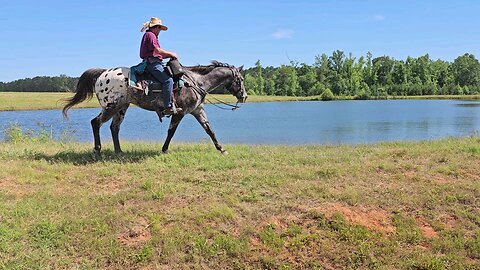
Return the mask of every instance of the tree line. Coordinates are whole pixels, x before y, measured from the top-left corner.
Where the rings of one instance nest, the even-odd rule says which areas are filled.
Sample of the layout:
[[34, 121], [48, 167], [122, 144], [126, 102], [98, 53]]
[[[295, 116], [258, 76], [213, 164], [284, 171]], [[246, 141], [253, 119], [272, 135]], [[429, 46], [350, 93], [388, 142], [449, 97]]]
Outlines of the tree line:
[[[259, 59], [254, 67], [244, 70], [245, 86], [250, 95], [305, 96], [321, 95], [326, 92], [330, 92], [337, 96], [352, 96], [359, 99], [379, 98], [387, 96], [440, 95], [459, 95], [480, 94], [480, 64], [473, 54], [467, 53], [458, 57], [452, 62], [440, 60], [432, 60], [428, 54], [416, 58], [408, 57], [404, 60], [397, 60], [388, 56], [373, 57], [371, 53], [356, 58], [351, 53], [347, 55], [342, 51], [336, 50], [329, 56], [325, 54], [316, 56], [313, 65], [292, 61], [287, 65], [263, 67]], [[25, 92], [62, 92], [74, 90], [78, 81], [78, 77], [69, 77], [65, 75], [54, 77], [43, 76], [18, 80], [6, 83], [0, 81], [0, 91]]]
[[7, 92], [62, 92], [71, 91], [75, 89], [79, 78], [71, 77], [61, 74], [63, 75], [53, 77], [47, 76], [38, 76], [33, 78], [29, 78], [17, 80], [8, 83], [0, 82], [0, 91]]
[[315, 57], [315, 61], [313, 65], [291, 61], [289, 65], [282, 65], [278, 67], [262, 67], [260, 60], [256, 62], [254, 67], [245, 70], [245, 86], [249, 94], [289, 96], [305, 96], [320, 95], [326, 91], [330, 91], [337, 96], [352, 96], [359, 99], [379, 98], [389, 96], [440, 95], [459, 95], [480, 94], [480, 64], [474, 55], [467, 53], [458, 57], [452, 62], [440, 60], [432, 60], [428, 54], [417, 58], [409, 57], [405, 60], [397, 60], [389, 56], [373, 57], [371, 53], [356, 59], [351, 53], [347, 56], [343, 51], [337, 50], [329, 56], [323, 54]]

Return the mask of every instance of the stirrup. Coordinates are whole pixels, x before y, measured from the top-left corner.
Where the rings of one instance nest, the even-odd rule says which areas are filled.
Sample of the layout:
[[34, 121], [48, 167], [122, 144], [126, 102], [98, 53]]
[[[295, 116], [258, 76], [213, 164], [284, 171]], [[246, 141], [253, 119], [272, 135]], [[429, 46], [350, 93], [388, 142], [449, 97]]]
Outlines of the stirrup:
[[184, 110], [181, 108], [177, 108], [174, 106], [170, 107], [172, 108], [168, 108], [162, 111], [163, 114], [166, 115], [170, 115], [177, 114], [182, 111]]
[[140, 91], [144, 91], [144, 89], [136, 84], [132, 85], [129, 86], [135, 89]]

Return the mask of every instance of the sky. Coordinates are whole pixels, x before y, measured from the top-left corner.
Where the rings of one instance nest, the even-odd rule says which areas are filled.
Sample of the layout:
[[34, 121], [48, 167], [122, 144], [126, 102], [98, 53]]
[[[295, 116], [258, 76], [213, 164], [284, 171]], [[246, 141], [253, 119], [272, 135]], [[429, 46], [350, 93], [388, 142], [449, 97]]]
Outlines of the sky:
[[183, 65], [208, 65], [212, 59], [238, 66], [252, 67], [258, 59], [265, 66], [278, 66], [295, 61], [312, 65], [316, 56], [323, 54], [331, 55], [334, 50], [341, 50], [358, 58], [371, 52], [374, 57], [386, 55], [402, 61], [408, 56], [418, 57], [428, 53], [432, 59], [451, 61], [465, 53], [471, 53], [480, 58], [480, 1], [476, 0], [258, 0], [158, 0], [154, 1], [132, 0], [88, 0], [84, 1], [22, 0], [14, 1], [0, 0], [0, 82], [6, 82], [38, 76], [57, 76], [62, 74], [78, 78], [84, 70], [94, 67], [107, 68], [135, 65], [140, 62], [139, 49], [142, 34], [139, 29], [153, 16], [158, 17], [170, 28], [159, 35], [160, 47], [177, 53]]

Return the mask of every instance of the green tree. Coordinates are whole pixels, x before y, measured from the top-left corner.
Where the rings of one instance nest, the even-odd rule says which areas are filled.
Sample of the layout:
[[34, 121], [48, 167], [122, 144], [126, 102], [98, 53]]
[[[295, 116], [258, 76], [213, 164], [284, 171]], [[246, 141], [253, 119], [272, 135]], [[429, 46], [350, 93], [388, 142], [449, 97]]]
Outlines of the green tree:
[[328, 56], [326, 54], [322, 54], [321, 56], [316, 55], [315, 59], [315, 63], [314, 65], [316, 73], [317, 81], [319, 85], [323, 85], [327, 87], [331, 87], [330, 80], [332, 76], [332, 71], [330, 67], [330, 64]]
[[373, 68], [373, 57], [370, 51], [367, 53], [367, 57], [363, 70], [363, 74], [362, 74], [364, 82], [370, 87], [372, 87], [376, 82], [375, 74]]
[[427, 85], [431, 85], [433, 81], [432, 80], [432, 60], [430, 59], [429, 54], [425, 55], [417, 58], [412, 61], [410, 69], [411, 69], [411, 76], [414, 78], [415, 82], [419, 82], [421, 84]]
[[432, 79], [434, 83], [435, 84], [439, 87], [441, 88], [453, 82], [453, 79], [449, 71], [449, 66], [450, 66], [449, 62], [443, 61], [439, 59], [435, 61], [434, 61], [431, 66], [432, 66], [431, 71], [432, 69]]
[[364, 92], [365, 85], [363, 79], [363, 73], [362, 75], [364, 64], [365, 66], [365, 60], [361, 56], [357, 62], [355, 57], [350, 53], [348, 58], [345, 60], [344, 67], [343, 75], [346, 79], [347, 83], [345, 91], [345, 94], [353, 96], [361, 92]]
[[395, 61], [392, 73], [392, 83], [398, 85], [406, 84], [407, 82], [407, 76], [406, 67], [403, 61]]
[[454, 83], [462, 87], [467, 85], [476, 86], [480, 85], [480, 62], [476, 59], [474, 55], [466, 53], [462, 56], [456, 58], [450, 67], [450, 71], [452, 75]]
[[273, 78], [266, 78], [264, 84], [264, 90], [266, 95], [275, 95], [275, 77], [271, 77]]
[[247, 91], [247, 94], [250, 95], [256, 95], [259, 87], [258, 88], [258, 83], [257, 79], [253, 77], [250, 73], [247, 73], [245, 76], [244, 85]]
[[299, 89], [298, 79], [295, 68], [293, 66], [281, 65], [278, 69], [278, 76], [276, 76], [275, 85], [276, 89], [275, 95], [284, 96], [293, 96], [297, 95], [298, 87]]
[[319, 83], [317, 82], [317, 78], [315, 70], [315, 68], [304, 63], [302, 63], [297, 69], [298, 80], [299, 84], [299, 88], [298, 95], [305, 96], [312, 95], [312, 93], [316, 93], [317, 92], [317, 88], [319, 88]]
[[260, 95], [264, 95], [265, 94], [264, 87], [265, 81], [264, 83], [263, 72], [263, 68], [259, 59], [257, 61], [253, 70], [252, 75], [257, 81], [257, 86], [256, 93]]
[[271, 66], [264, 68], [263, 72], [264, 80], [264, 90], [267, 95], [275, 95], [276, 91], [276, 89], [275, 82], [278, 75], [278, 68], [275, 68]]
[[391, 58], [387, 56], [376, 57], [372, 62], [373, 64], [373, 70], [376, 79], [375, 84], [382, 85], [380, 86], [391, 85], [392, 83], [392, 73], [394, 65], [394, 60]]
[[331, 57], [330, 58], [330, 66], [332, 67], [333, 71], [337, 73], [339, 75], [341, 75], [344, 67], [345, 59], [346, 58], [344, 52], [339, 50], [337, 50], [333, 52]]
[[348, 82], [346, 78], [345, 70], [344, 66], [345, 62], [345, 55], [343, 51], [337, 50], [332, 53], [333, 54], [329, 58], [329, 64], [331, 71], [331, 76], [329, 77], [332, 91], [335, 95], [339, 95], [346, 94], [345, 92], [348, 86]]

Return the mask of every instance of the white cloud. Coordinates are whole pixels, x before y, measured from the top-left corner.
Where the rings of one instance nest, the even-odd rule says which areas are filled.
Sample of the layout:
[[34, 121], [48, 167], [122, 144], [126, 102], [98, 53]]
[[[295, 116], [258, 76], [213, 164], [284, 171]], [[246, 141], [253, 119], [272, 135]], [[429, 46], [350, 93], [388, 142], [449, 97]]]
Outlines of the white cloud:
[[291, 39], [293, 37], [294, 31], [290, 29], [280, 29], [272, 34], [272, 38], [273, 37], [276, 39]]
[[375, 15], [371, 17], [371, 20], [376, 21], [381, 21], [385, 20], [385, 16], [381, 15]]

